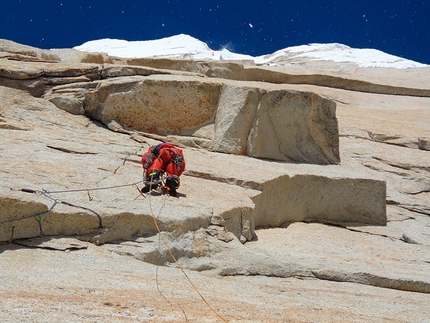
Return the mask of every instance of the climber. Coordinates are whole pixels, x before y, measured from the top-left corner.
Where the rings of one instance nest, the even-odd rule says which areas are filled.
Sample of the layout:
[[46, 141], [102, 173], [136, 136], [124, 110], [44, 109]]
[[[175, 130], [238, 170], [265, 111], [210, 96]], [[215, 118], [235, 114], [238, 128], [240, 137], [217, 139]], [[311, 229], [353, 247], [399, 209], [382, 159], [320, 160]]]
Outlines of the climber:
[[145, 186], [141, 189], [142, 193], [147, 193], [152, 189], [157, 189], [162, 183], [161, 175], [166, 174], [166, 179], [163, 188], [168, 191], [170, 196], [176, 196], [176, 191], [180, 185], [180, 180], [179, 178], [185, 169], [186, 164], [184, 159], [182, 150], [169, 143], [160, 143], [160, 144], [149, 147], [148, 151], [142, 155], [142, 163], [146, 178], [144, 182]]

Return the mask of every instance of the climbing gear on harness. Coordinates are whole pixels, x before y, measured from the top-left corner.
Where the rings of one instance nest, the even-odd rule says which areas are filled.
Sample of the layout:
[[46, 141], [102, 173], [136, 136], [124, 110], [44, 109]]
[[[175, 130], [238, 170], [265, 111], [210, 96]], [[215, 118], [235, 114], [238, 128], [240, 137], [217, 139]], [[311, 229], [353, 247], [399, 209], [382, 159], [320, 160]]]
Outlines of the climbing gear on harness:
[[144, 169], [148, 169], [151, 165], [153, 161], [153, 155], [151, 154], [146, 154], [145, 159], [143, 166]]
[[175, 162], [177, 166], [178, 169], [181, 169], [183, 160], [183, 155], [178, 153], [176, 153], [175, 156]]
[[175, 150], [173, 149], [169, 149], [170, 155], [171, 155], [171, 159], [170, 159], [169, 163], [173, 163], [176, 164], [178, 170], [180, 170], [182, 166], [183, 160], [183, 155], [179, 153]]

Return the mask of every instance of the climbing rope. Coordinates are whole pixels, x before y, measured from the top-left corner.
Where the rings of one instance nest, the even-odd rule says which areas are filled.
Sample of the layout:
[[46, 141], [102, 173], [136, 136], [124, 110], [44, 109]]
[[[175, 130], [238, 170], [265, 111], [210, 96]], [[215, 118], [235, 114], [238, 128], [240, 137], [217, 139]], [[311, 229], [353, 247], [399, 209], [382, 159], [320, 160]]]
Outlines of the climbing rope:
[[[53, 202], [50, 208], [46, 211], [37, 213], [32, 215], [26, 216], [19, 218], [2, 221], [1, 220], [0, 225], [7, 223], [23, 220], [31, 218], [35, 218], [39, 222], [39, 226], [41, 229], [41, 215], [51, 212], [58, 203], [72, 207], [83, 209], [93, 213], [96, 215], [99, 221], [99, 228], [103, 228], [102, 218], [100, 214], [93, 210], [89, 208], [73, 204], [62, 200], [56, 199], [51, 196], [52, 194], [65, 193], [87, 192], [88, 197], [91, 202], [93, 198], [90, 196], [90, 191], [113, 189], [133, 186], [136, 186], [144, 181], [142, 179], [141, 181], [135, 182], [131, 184], [125, 184], [113, 186], [94, 188], [81, 189], [65, 190], [49, 191], [44, 189], [40, 190], [35, 190], [27, 188], [23, 188], [19, 189], [9, 188], [13, 191], [18, 191], [35, 194], [46, 197]], [[42, 232], [44, 230], [41, 230], [41, 235], [43, 235]]]
[[[42, 225], [42, 215], [51, 212], [56, 205], [57, 205], [58, 201], [51, 198], [51, 199], [54, 203], [49, 207], [47, 211], [41, 212], [38, 213], [34, 215], [26, 216], [16, 219], [15, 218], [13, 219], [7, 220], [0, 222], [0, 225], [7, 223], [13, 223], [13, 222], [27, 219], [31, 218], [35, 218], [38, 223], [40, 232], [40, 235], [43, 237], [44, 233]], [[34, 193], [42, 195], [42, 192], [29, 189], [21, 189], [21, 191], [29, 193]], [[13, 240], [14, 228], [12, 224], [12, 229], [10, 241]]]
[[41, 215], [52, 212], [53, 208], [58, 204], [66, 205], [72, 207], [83, 209], [93, 213], [97, 216], [99, 223], [99, 228], [103, 228], [102, 216], [95, 211], [89, 208], [73, 204], [69, 202], [57, 199], [51, 197], [49, 192], [45, 190], [40, 191], [28, 189], [21, 189], [19, 191], [41, 195], [51, 200], [53, 203], [50, 208], [46, 211], [37, 213], [32, 215], [12, 219], [3, 221], [0, 222], [0, 225], [7, 223], [19, 221], [24, 220], [30, 218], [34, 218], [38, 221], [41, 235], [42, 237], [44, 234], [42, 227], [42, 222]]
[[[18, 221], [30, 218], [36, 218], [39, 226], [41, 236], [44, 235], [42, 224], [42, 215], [51, 212], [58, 203], [69, 206], [83, 209], [93, 213], [99, 218], [99, 227], [103, 228], [102, 217], [97, 212], [86, 207], [80, 206], [61, 200], [52, 197], [51, 194], [82, 192], [87, 192], [90, 202], [92, 199], [90, 191], [102, 190], [120, 188], [130, 186], [132, 186], [136, 188], [141, 196], [146, 197], [141, 191], [138, 186], [139, 183], [144, 182], [143, 181], [136, 182], [132, 184], [127, 184], [107, 187], [86, 189], [66, 190], [50, 191], [42, 189], [41, 191], [26, 188], [16, 189], [11, 188], [11, 190], [41, 195], [52, 201], [52, 205], [46, 211], [37, 213], [29, 216], [26, 216], [16, 219], [7, 220], [0, 222], [0, 225], [7, 223]], [[167, 242], [162, 234], [153, 211], [151, 200], [151, 186], [148, 197], [150, 211], [156, 228], [165, 246], [174, 262], [181, 271], [190, 284], [209, 309], [219, 317], [224, 322], [228, 323], [229, 322], [214, 309], [200, 292], [196, 285], [192, 281], [180, 264], [169, 247]], [[12, 229], [12, 236], [13, 234], [13, 227]]]
[[[179, 263], [171, 250], [166, 240], [162, 234], [154, 214], [152, 207], [151, 198], [150, 199], [151, 195], [149, 192], [148, 197], [148, 201], [150, 210], [154, 223], [155, 226], [163, 242], [171, 257], [177, 266], [181, 271], [190, 284], [194, 289], [199, 296], [212, 312], [213, 312], [224, 322], [228, 323], [229, 322], [214, 309], [200, 292], [196, 285], [194, 284], [185, 271]], [[144, 195], [141, 191], [136, 184], [136, 189], [138, 190], [141, 195], [145, 197]]]
[[143, 182], [143, 180], [140, 180], [140, 181], [130, 184], [124, 184], [120, 185], [103, 187], [97, 188], [77, 189], [71, 190], [64, 190], [52, 191], [42, 190], [45, 192], [49, 194], [65, 193], [82, 192], [87, 192], [89, 196], [89, 192], [91, 191], [104, 190], [120, 188], [132, 186], [134, 186]]
[[36, 215], [36, 220], [37, 220], [39, 224], [40, 234], [42, 236], [44, 236], [44, 233], [42, 225], [42, 218], [40, 213]]

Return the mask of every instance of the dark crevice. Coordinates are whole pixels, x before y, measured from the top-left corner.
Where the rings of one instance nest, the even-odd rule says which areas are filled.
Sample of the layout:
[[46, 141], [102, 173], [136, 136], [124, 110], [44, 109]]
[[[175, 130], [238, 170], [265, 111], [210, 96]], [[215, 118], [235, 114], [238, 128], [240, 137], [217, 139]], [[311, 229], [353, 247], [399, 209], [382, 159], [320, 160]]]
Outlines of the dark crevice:
[[426, 190], [428, 189], [416, 192], [409, 192], [411, 193], [406, 192], [406, 194], [413, 195], [418, 195], [424, 193], [430, 193], [430, 190]]
[[412, 212], [421, 214], [425, 215], [430, 216], [430, 209], [429, 211], [423, 210], [412, 206], [400, 205], [401, 204], [397, 205], [402, 208]]
[[78, 154], [89, 154], [96, 155], [97, 153], [85, 151], [78, 151], [65, 148], [61, 147], [51, 146], [53, 145], [47, 145], [47, 147], [52, 149], [67, 153]]

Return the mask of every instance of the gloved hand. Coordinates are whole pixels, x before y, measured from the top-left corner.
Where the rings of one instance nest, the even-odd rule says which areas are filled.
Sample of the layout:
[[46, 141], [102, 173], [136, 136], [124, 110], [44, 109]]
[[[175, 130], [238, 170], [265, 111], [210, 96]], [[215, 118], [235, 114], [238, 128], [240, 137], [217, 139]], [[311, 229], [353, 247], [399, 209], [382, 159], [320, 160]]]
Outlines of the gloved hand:
[[160, 172], [156, 170], [152, 170], [154, 171], [151, 171], [147, 179], [147, 181], [153, 182], [154, 183], [160, 180]]
[[162, 181], [160, 178], [160, 172], [156, 170], [152, 170], [149, 175], [146, 179], [144, 183], [145, 183], [145, 185], [142, 189], [141, 191], [144, 193], [148, 193], [151, 190], [156, 190], [162, 182]]

